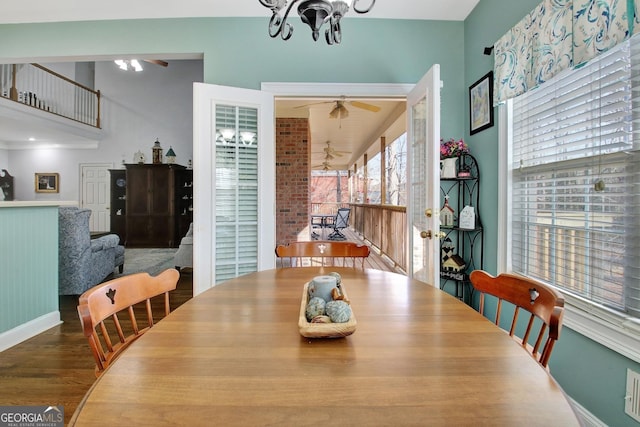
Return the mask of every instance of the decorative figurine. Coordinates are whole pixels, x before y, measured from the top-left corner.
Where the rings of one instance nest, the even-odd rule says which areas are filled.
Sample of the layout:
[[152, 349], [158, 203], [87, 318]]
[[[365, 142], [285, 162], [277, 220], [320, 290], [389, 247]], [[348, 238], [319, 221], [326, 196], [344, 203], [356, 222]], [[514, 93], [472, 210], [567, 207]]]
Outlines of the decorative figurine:
[[162, 164], [162, 160], [163, 150], [158, 139], [157, 138], [152, 148], [152, 163], [155, 164]]
[[447, 272], [455, 273], [459, 273], [463, 271], [466, 266], [465, 261], [459, 255], [455, 253], [455, 248], [451, 239], [447, 237], [441, 246], [442, 250], [441, 270]]
[[134, 152], [133, 163], [141, 164], [144, 164], [145, 160], [145, 156], [144, 155], [141, 151], [138, 150], [135, 154]]
[[174, 164], [176, 160], [176, 155], [171, 146], [170, 147], [170, 148], [166, 154], [166, 160], [167, 164]]
[[447, 194], [445, 197], [445, 202], [443, 206], [440, 211], [440, 225], [444, 227], [454, 227], [454, 212], [453, 208], [449, 204], [448, 199], [449, 201], [449, 197]]

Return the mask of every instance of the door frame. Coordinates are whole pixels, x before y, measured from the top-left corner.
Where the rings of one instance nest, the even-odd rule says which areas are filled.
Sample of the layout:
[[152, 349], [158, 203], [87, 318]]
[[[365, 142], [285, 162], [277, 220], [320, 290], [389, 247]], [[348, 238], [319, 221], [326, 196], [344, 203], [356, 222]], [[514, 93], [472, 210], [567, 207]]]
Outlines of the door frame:
[[[341, 97], [373, 97], [378, 98], [401, 99], [407, 102], [410, 94], [419, 84], [424, 77], [422, 77], [420, 82], [407, 84], [391, 83], [314, 83], [292, 82], [263, 82], [260, 90], [272, 93], [276, 102], [278, 98], [294, 97], [299, 98], [309, 97], [307, 98], [322, 97], [332, 98]], [[439, 281], [433, 285], [439, 287]], [[408, 206], [407, 207], [407, 216], [409, 215]], [[412, 261], [408, 258], [407, 262]]]

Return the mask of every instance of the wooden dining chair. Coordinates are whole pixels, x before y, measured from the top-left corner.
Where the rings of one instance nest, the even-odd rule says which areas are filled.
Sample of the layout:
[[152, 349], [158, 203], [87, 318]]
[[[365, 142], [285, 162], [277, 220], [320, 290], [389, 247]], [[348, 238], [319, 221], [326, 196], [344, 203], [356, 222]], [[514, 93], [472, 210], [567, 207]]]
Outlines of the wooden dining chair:
[[[496, 325], [500, 326], [503, 305], [503, 301], [510, 303], [515, 307], [510, 320], [511, 325], [508, 334], [530, 353], [542, 366], [546, 368], [554, 346], [560, 335], [564, 311], [564, 298], [550, 287], [538, 281], [521, 276], [509, 274], [501, 274], [495, 277], [482, 270], [475, 270], [470, 275], [470, 280], [475, 290], [480, 291], [480, 302], [479, 309], [480, 313], [485, 314], [485, 293], [497, 298], [496, 314], [494, 321]], [[515, 335], [519, 312], [524, 310], [530, 314], [522, 338]], [[533, 345], [530, 344], [530, 338], [534, 337], [536, 328], [538, 332]], [[537, 317], [538, 322], [534, 322]]]
[[[79, 299], [79, 304], [77, 308], [84, 334], [87, 339], [96, 363], [96, 377], [100, 375], [129, 345], [141, 336], [154, 325], [152, 305], [151, 298], [163, 295], [164, 304], [163, 317], [169, 314], [170, 310], [169, 299], [169, 291], [175, 290], [180, 276], [178, 271], [174, 269], [169, 269], [156, 276], [151, 276], [146, 273], [139, 273], [116, 278], [93, 287], [82, 294]], [[123, 317], [126, 310], [129, 319], [120, 320], [119, 314]], [[139, 317], [144, 324], [138, 324]]]
[[370, 249], [367, 245], [362, 245], [352, 242], [320, 241], [305, 241], [303, 242], [293, 242], [286, 245], [281, 245], [277, 246], [275, 251], [279, 262], [279, 267], [297, 267], [318, 265], [323, 266], [330, 266], [359, 267], [364, 269], [365, 262], [370, 253]]

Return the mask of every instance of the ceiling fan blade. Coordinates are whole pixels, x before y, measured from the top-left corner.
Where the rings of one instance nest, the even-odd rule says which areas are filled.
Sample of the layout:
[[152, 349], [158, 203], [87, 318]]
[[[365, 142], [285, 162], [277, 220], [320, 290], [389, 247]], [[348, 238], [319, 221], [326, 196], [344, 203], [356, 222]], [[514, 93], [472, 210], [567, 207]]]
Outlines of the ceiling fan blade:
[[293, 107], [293, 109], [297, 109], [315, 105], [326, 104], [336, 102], [334, 101], [321, 101], [323, 102], [318, 102], [301, 105]]
[[357, 108], [363, 109], [374, 112], [378, 112], [382, 109], [380, 107], [370, 104], [361, 102], [359, 101], [349, 101], [350, 105]]
[[154, 60], [148, 59], [150, 60], [145, 59], [144, 62], [150, 63], [166, 67], [168, 66], [168, 62], [161, 60]]
[[322, 165], [316, 165], [311, 167], [314, 169], [321, 169], [326, 171], [331, 169], [331, 165], [327, 164], [320, 164]]

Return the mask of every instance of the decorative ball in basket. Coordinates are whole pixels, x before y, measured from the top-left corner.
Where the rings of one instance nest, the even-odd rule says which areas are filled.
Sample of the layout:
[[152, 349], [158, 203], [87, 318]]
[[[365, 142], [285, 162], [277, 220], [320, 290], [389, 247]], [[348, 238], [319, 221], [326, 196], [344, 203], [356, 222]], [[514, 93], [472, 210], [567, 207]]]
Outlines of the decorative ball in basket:
[[339, 274], [334, 272], [328, 275], [317, 276], [304, 285], [299, 318], [299, 329], [302, 336], [310, 338], [335, 338], [348, 336], [355, 332], [356, 321]]

